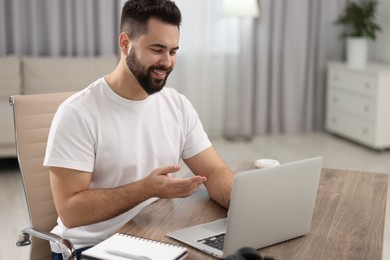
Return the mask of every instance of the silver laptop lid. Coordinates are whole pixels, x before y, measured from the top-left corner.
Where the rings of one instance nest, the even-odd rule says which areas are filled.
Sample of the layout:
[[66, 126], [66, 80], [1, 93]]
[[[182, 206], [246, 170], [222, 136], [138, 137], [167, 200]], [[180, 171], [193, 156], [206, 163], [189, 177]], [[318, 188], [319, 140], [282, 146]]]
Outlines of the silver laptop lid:
[[283, 164], [278, 167], [258, 169], [237, 173], [234, 179], [229, 212], [228, 213], [228, 221], [223, 253], [224, 257], [232, 254], [241, 247], [252, 247], [257, 249], [307, 234], [310, 230], [313, 213], [322, 164], [322, 156]]

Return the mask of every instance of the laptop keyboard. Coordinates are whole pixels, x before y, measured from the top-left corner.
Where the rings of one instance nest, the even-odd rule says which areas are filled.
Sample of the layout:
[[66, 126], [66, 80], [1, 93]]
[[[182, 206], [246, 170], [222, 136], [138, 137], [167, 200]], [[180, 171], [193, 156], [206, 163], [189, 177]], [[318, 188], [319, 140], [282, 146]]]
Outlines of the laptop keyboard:
[[210, 237], [196, 241], [202, 243], [214, 248], [221, 250], [223, 250], [224, 239], [225, 237], [225, 233], [221, 234]]

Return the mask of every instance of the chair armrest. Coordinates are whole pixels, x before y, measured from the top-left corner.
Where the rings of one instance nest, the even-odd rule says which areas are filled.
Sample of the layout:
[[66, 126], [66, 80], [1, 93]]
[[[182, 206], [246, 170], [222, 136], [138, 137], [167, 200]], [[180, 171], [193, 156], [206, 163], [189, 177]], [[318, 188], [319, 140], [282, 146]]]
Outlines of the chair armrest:
[[18, 240], [15, 244], [20, 247], [22, 246], [26, 246], [31, 244], [31, 236], [32, 236], [52, 242], [57, 244], [59, 248], [60, 248], [62, 253], [63, 259], [68, 260], [75, 259], [76, 254], [72, 243], [67, 239], [61, 237], [55, 234], [47, 232], [38, 231], [31, 227], [25, 229], [20, 232]]

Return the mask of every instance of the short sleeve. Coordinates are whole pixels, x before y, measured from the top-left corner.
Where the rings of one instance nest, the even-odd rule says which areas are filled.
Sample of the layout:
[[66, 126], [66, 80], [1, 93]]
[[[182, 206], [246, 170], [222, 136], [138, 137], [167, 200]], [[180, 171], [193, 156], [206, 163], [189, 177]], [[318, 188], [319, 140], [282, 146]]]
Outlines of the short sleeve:
[[53, 120], [49, 134], [44, 163], [44, 166], [52, 166], [68, 168], [82, 171], [93, 172], [95, 157], [95, 147], [93, 126], [91, 124], [83, 114], [76, 110], [69, 104], [63, 104], [60, 107]]

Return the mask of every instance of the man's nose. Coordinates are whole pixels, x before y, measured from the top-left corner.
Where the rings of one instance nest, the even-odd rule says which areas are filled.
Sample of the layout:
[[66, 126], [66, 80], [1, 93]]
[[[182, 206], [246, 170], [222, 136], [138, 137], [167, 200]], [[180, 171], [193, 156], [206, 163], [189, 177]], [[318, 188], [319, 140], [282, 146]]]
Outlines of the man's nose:
[[173, 64], [173, 58], [169, 53], [166, 53], [162, 54], [160, 58], [159, 65], [161, 65], [165, 67], [170, 68]]

